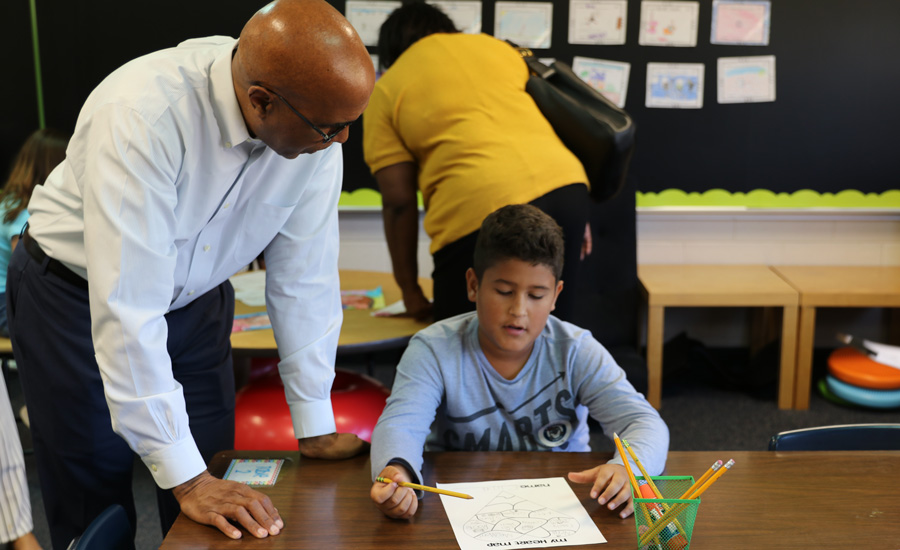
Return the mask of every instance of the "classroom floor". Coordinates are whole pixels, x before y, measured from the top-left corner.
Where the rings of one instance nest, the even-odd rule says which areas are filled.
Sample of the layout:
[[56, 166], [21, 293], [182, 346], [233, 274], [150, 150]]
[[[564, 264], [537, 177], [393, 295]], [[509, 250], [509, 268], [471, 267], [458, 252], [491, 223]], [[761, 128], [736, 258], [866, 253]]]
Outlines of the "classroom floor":
[[[780, 431], [818, 425], [896, 421], [896, 412], [842, 407], [827, 401], [813, 391], [809, 411], [778, 410], [775, 403], [776, 390], [774, 377], [777, 361], [764, 352], [750, 360], [742, 350], [707, 350], [689, 341], [676, 341], [666, 345], [662, 415], [671, 430], [670, 450], [765, 450], [770, 436]], [[143, 464], [135, 460], [134, 490], [138, 513], [136, 548], [140, 550], [158, 548], [162, 540], [156, 508], [153, 481]], [[50, 549], [49, 538], [28, 430], [20, 420], [19, 429], [26, 455], [26, 465], [31, 495], [36, 536], [46, 550]], [[390, 385], [397, 357], [392, 353], [376, 357], [374, 375], [386, 385]], [[12, 372], [7, 382], [14, 410], [18, 412], [23, 400], [17, 374]], [[612, 451], [613, 444], [596, 428], [592, 433], [592, 448], [597, 451]], [[814, 381], [823, 375], [828, 349], [816, 353]], [[341, 367], [360, 372], [367, 371], [363, 362], [343, 360]], [[639, 375], [635, 375], [636, 385], [640, 389]]]

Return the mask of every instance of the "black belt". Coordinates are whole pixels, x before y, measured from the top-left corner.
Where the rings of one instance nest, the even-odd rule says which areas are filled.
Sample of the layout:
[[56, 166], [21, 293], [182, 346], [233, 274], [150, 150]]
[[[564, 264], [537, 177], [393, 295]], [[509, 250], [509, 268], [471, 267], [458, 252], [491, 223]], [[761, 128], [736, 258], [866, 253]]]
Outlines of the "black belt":
[[72, 271], [59, 261], [48, 257], [41, 248], [37, 241], [32, 238], [26, 229], [22, 239], [24, 245], [26, 250], [33, 259], [39, 263], [43, 263], [45, 259], [48, 259], [47, 266], [47, 270], [65, 281], [87, 291], [88, 287], [88, 281]]

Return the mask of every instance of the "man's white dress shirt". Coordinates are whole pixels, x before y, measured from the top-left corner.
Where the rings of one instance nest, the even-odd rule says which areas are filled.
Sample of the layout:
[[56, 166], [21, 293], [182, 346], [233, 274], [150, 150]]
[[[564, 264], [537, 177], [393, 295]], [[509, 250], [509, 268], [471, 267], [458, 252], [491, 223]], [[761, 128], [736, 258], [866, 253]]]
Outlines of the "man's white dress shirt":
[[342, 177], [341, 145], [292, 160], [282, 158], [248, 133], [233, 89], [231, 63], [235, 38], [211, 37], [195, 40], [133, 60], [110, 75], [92, 92], [81, 112], [64, 161], [33, 194], [29, 231], [46, 253], [88, 279], [94, 346], [115, 431], [140, 455], [161, 488], [172, 488], [203, 471], [205, 464], [190, 433], [182, 388], [174, 379], [167, 349], [166, 312], [185, 306], [250, 263], [265, 248], [267, 305], [281, 359], [280, 368], [296, 434], [300, 439], [336, 431], [330, 398], [335, 353], [342, 319], [337, 262], [339, 245], [337, 207]]

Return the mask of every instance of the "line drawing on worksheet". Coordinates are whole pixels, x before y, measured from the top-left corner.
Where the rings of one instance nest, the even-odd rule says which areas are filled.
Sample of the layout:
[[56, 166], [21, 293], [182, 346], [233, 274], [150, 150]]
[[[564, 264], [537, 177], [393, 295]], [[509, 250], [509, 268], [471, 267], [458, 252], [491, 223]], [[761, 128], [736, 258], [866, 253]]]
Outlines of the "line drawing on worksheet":
[[478, 550], [508, 546], [519, 548], [571, 546], [606, 542], [604, 538], [564, 478], [527, 479], [447, 484], [438, 483], [438, 487], [473, 495], [472, 501], [440, 496], [461, 550]]

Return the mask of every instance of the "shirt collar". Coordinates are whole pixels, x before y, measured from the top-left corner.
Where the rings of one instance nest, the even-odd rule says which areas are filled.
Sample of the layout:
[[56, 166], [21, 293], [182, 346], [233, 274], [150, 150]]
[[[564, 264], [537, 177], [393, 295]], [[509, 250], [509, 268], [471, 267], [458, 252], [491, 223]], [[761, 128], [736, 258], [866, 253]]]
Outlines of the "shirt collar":
[[223, 46], [221, 51], [212, 64], [210, 71], [210, 91], [211, 101], [222, 138], [222, 147], [231, 148], [248, 141], [255, 142], [251, 138], [235, 95], [232, 77], [232, 54], [237, 43], [237, 39], [234, 42]]

